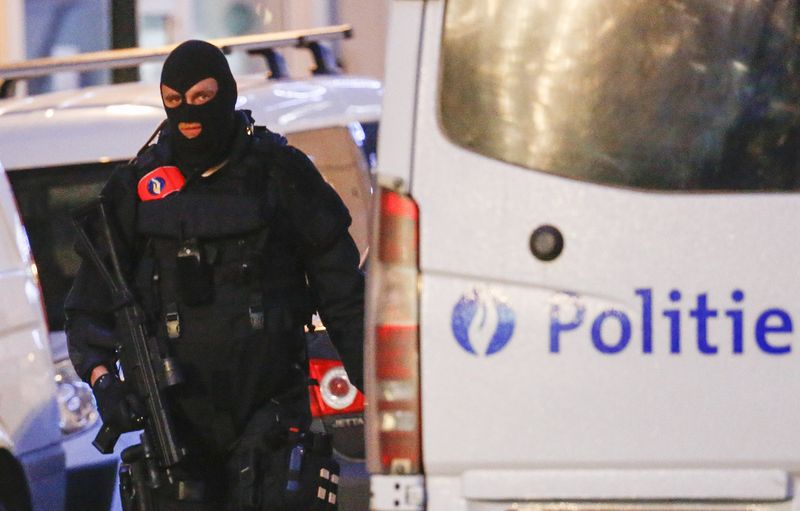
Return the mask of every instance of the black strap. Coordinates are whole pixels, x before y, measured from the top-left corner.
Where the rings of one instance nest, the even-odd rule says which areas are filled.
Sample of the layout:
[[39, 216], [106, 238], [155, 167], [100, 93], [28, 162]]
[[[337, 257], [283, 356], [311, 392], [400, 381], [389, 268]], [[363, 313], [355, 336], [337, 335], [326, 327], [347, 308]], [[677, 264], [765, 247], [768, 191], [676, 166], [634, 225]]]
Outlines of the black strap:
[[265, 256], [264, 249], [270, 233], [270, 227], [266, 226], [250, 239], [243, 239], [239, 242], [241, 263], [240, 269], [242, 277], [250, 288], [250, 295], [248, 311], [252, 330], [263, 330], [265, 326], [264, 293], [263, 287]]

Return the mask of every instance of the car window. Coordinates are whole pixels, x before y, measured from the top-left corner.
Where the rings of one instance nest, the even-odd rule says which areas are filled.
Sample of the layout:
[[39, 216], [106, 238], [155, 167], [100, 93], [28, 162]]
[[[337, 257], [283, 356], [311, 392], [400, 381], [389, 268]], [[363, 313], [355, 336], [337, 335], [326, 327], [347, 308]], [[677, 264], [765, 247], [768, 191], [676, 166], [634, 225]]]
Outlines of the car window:
[[79, 266], [80, 260], [73, 247], [74, 231], [71, 221], [71, 212], [98, 195], [114, 164], [77, 165], [53, 168], [8, 171], [8, 176], [15, 194], [24, 226], [27, 232], [36, 264], [43, 293], [48, 323], [50, 330], [62, 330], [64, 326], [63, 302]]
[[501, 7], [491, 0], [448, 0], [443, 36], [439, 96], [440, 123], [446, 135], [456, 144], [491, 158], [566, 177], [606, 184], [660, 190], [799, 190], [800, 100], [800, 19], [796, 2], [742, 2], [738, 0], [686, 0], [669, 2], [588, 0], [572, 2], [512, 0]]

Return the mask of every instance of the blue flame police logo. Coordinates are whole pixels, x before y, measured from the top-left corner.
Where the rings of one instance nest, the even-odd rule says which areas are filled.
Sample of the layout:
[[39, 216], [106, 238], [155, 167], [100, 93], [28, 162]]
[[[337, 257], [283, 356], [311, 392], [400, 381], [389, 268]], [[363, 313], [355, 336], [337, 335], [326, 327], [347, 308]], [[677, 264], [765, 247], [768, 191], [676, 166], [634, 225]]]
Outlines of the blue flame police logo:
[[514, 313], [505, 300], [492, 291], [484, 289], [476, 289], [462, 296], [453, 309], [451, 324], [453, 333], [459, 345], [468, 352], [475, 355], [492, 355], [503, 349], [509, 342], [513, 334], [515, 323], [515, 317]]
[[161, 177], [153, 177], [148, 183], [147, 187], [149, 192], [154, 195], [160, 195], [166, 183], [165, 179]]

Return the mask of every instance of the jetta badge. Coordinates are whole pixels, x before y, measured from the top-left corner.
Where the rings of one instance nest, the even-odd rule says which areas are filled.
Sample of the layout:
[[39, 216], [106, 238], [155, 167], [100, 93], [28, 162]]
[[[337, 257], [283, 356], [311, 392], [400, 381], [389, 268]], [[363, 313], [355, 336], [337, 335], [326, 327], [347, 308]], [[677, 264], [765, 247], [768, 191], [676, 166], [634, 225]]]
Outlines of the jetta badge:
[[453, 308], [451, 322], [451, 327], [455, 338], [460, 346], [469, 353], [476, 355], [492, 355], [502, 350], [509, 342], [513, 334], [515, 323], [515, 316], [513, 311], [506, 301], [494, 291], [489, 289], [475, 289], [463, 295]]

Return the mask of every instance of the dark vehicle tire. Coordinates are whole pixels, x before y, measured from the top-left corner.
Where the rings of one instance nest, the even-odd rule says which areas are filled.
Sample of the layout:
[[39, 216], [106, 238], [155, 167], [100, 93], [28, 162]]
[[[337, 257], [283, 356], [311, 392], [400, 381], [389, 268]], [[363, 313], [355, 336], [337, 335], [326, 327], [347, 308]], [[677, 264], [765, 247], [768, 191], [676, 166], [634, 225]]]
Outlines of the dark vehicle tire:
[[18, 491], [15, 493], [4, 493], [0, 494], [0, 511], [31, 511], [31, 508], [27, 492], [23, 493]]
[[20, 495], [18, 491], [17, 495], [12, 494], [8, 495], [4, 494], [0, 496], [0, 511], [31, 511], [31, 509], [27, 493]]
[[22, 469], [18, 462], [6, 451], [0, 451], [0, 511], [32, 511], [31, 502], [27, 482], [24, 477]]

